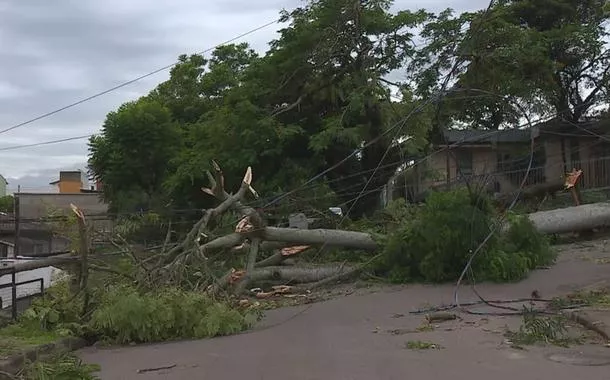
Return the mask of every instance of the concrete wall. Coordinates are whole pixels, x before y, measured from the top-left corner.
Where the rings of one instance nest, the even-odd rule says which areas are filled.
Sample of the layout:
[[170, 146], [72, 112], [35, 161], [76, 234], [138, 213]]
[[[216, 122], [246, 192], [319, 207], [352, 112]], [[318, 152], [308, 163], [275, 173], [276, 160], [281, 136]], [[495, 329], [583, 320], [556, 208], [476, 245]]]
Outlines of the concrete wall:
[[72, 213], [70, 204], [73, 204], [81, 209], [87, 215], [106, 214], [108, 211], [108, 205], [101, 200], [100, 194], [92, 193], [18, 193], [20, 205], [20, 214], [21, 218], [41, 218], [49, 215], [49, 211], [54, 210], [59, 210]]

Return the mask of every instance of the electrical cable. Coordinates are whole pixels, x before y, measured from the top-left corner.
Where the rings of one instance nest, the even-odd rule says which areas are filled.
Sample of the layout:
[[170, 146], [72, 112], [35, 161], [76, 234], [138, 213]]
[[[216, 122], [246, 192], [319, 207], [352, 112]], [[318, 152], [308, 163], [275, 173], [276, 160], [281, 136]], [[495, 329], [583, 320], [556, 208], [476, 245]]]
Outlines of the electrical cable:
[[0, 151], [6, 151], [27, 148], [41, 146], [49, 145], [59, 143], [89, 138], [94, 135], [88, 135], [78, 136], [66, 138], [35, 143], [29, 144], [19, 145], [4, 147], [0, 147]]
[[[4, 129], [0, 130], [0, 134], [8, 132], [22, 127], [79, 105], [94, 99], [122, 88], [158, 73], [169, 69], [177, 65], [179, 62], [177, 61], [173, 63], [162, 67], [148, 73], [127, 81], [103, 91], [90, 96], [54, 110], [25, 121]], [[205, 50], [195, 54], [203, 54], [213, 50], [220, 46], [231, 43], [243, 37], [247, 36], [274, 24], [281, 20], [276, 19], [248, 31]]]

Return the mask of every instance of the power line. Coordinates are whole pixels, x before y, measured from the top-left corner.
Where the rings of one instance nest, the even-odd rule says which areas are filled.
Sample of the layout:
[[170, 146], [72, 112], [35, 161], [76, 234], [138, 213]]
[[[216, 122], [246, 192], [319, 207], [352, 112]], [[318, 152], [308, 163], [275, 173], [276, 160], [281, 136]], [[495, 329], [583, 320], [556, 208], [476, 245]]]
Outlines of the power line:
[[[7, 128], [0, 131], [0, 134], [8, 132], [27, 125], [58, 113], [99, 97], [122, 88], [163, 71], [171, 68], [178, 64], [178, 62], [173, 63], [165, 66], [108, 89], [85, 98], [62, 107], [38, 116]], [[269, 22], [239, 35], [198, 53], [196, 54], [204, 54], [226, 44], [231, 43], [243, 37], [247, 36], [265, 28], [278, 22], [279, 18]]]
[[0, 151], [5, 151], [33, 147], [48, 145], [65, 142], [83, 139], [89, 138], [94, 135], [90, 134], [92, 135], [87, 135], [71, 137], [67, 138], [60, 139], [48, 141], [36, 143], [22, 145], [18, 145], [0, 148]]

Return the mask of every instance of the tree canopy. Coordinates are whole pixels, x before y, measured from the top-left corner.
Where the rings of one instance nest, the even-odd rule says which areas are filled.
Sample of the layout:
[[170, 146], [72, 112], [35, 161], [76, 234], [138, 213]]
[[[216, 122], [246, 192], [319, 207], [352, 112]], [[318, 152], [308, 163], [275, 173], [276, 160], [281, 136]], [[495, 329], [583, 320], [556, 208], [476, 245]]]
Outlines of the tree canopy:
[[90, 168], [93, 175], [104, 183], [107, 199], [116, 211], [152, 210], [199, 207], [210, 201], [199, 189], [206, 184], [205, 173], [212, 158], [222, 164], [229, 186], [237, 184], [247, 166], [252, 166], [258, 190], [266, 198], [300, 186], [308, 179], [327, 168], [334, 167], [320, 181], [308, 186], [292, 200], [315, 201], [316, 206], [346, 205], [355, 217], [371, 211], [377, 204], [381, 187], [393, 176], [406, 157], [426, 149], [430, 131], [457, 123], [472, 128], [494, 129], [517, 125], [524, 111], [541, 116], [557, 115], [575, 123], [592, 116], [608, 101], [609, 52], [605, 44], [608, 4], [601, 0], [500, 0], [489, 9], [456, 15], [451, 9], [435, 14], [420, 10], [392, 11], [390, 0], [314, 0], [299, 8], [280, 13], [285, 26], [263, 55], [254, 51], [245, 43], [220, 46], [209, 57], [181, 55], [168, 80], [145, 96], [108, 114], [101, 133], [90, 140]]

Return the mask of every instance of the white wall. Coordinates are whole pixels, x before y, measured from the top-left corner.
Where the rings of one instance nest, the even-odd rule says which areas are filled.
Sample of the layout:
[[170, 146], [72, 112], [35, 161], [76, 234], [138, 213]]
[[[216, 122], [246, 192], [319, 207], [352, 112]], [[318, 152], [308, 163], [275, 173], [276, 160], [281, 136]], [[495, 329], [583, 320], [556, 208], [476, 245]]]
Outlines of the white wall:
[[[62, 270], [54, 267], [45, 267], [27, 271], [16, 273], [16, 283], [42, 278], [44, 282], [44, 288], [47, 289], [59, 279], [65, 273]], [[40, 292], [40, 281], [17, 286], [17, 299], [22, 298], [27, 296], [39, 294]], [[11, 287], [0, 289], [0, 297], [2, 300], [2, 309], [9, 308], [12, 304], [12, 291]], [[8, 284], [12, 283], [12, 274], [8, 274], [0, 277], [0, 285]], [[0, 266], [12, 265], [14, 263], [26, 261], [27, 260], [0, 260]]]

